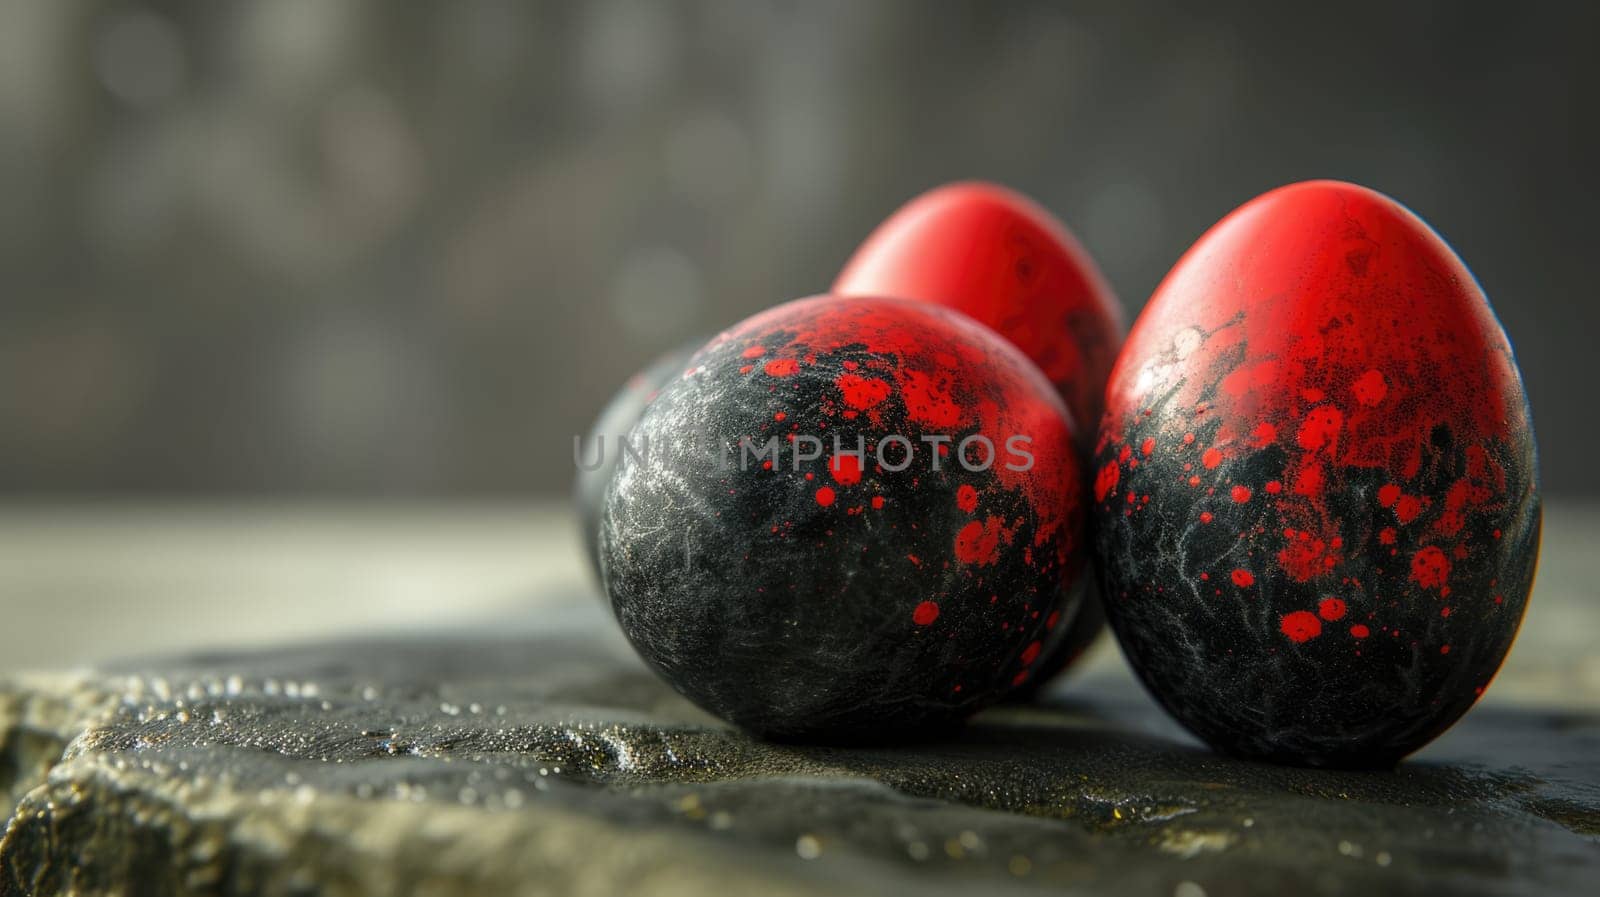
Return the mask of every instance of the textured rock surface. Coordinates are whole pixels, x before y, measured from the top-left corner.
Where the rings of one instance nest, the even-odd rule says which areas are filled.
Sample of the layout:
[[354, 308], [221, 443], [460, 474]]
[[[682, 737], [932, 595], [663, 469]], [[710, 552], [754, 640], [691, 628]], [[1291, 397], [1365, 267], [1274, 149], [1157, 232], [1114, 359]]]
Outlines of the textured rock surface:
[[764, 745], [714, 722], [648, 675], [584, 597], [528, 634], [484, 632], [144, 662], [89, 675], [21, 676], [0, 689], [0, 788], [18, 802], [0, 845], [0, 894], [404, 894], [811, 893], [993, 893], [1050, 890], [1142, 894], [1350, 893], [1579, 893], [1600, 875], [1600, 713], [1577, 708], [1541, 711], [1491, 699], [1422, 755], [1391, 773], [1356, 773], [1279, 768], [1216, 757], [1185, 738], [1121, 671], [1101, 667], [1042, 705], [992, 710], [956, 739], [899, 748], [841, 749]]

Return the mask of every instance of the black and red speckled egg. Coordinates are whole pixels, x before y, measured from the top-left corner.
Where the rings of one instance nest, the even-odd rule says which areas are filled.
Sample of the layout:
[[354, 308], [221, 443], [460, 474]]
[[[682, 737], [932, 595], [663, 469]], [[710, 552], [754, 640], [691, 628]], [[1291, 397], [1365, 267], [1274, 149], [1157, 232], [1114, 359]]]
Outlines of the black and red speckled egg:
[[1306, 765], [1377, 766], [1392, 764], [1440, 734], [1473, 705], [1498, 669], [1518, 630], [1534, 575], [1541, 519], [1534, 440], [1525, 395], [1509, 343], [1476, 281], [1443, 240], [1410, 211], [1380, 193], [1325, 180], [1288, 186], [1256, 198], [1218, 223], [1177, 263], [1136, 323], [1110, 380], [1093, 471], [1095, 541], [1110, 620], [1129, 660], [1152, 693], [1187, 727], [1218, 749], [1249, 757]]
[[598, 526], [605, 490], [623, 452], [634, 448], [628, 440], [629, 432], [661, 387], [683, 372], [696, 346], [684, 346], [659, 357], [628, 380], [603, 409], [575, 453], [578, 470], [574, 485], [574, 504], [586, 555], [598, 576]]
[[[883, 222], [854, 254], [833, 285], [832, 293], [845, 296], [887, 296], [936, 303], [957, 309], [1001, 333], [1035, 362], [1054, 384], [1071, 411], [1087, 455], [1101, 411], [1105, 383], [1122, 342], [1124, 327], [1121, 307], [1095, 264], [1064, 224], [1046, 210], [1013, 190], [989, 183], [965, 182], [945, 185], [918, 196]], [[1029, 691], [1069, 665], [1086, 650], [1105, 626], [1098, 596], [1089, 588], [1080, 613], [1048, 642]]]
[[1076, 438], [1061, 400], [1033, 364], [993, 332], [948, 308], [899, 300], [818, 297], [789, 303], [752, 317], [718, 336], [690, 360], [687, 373], [662, 389], [632, 432], [649, 446], [643, 462], [625, 461], [608, 488], [599, 533], [603, 578], [620, 625], [642, 657], [678, 690], [711, 712], [762, 735], [788, 739], [845, 740], [893, 738], [949, 726], [1029, 679], [1050, 632], [1074, 611], [1072, 588], [1086, 552]]

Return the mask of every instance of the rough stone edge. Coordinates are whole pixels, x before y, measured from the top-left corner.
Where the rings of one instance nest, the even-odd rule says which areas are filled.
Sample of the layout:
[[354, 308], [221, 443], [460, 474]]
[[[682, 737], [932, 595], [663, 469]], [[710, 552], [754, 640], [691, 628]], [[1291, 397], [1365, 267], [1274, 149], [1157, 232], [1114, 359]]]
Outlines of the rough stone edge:
[[44, 784], [49, 772], [62, 760], [70, 743], [108, 717], [119, 700], [86, 671], [52, 673], [28, 673], [0, 679], [0, 793], [5, 799], [6, 824], [0, 833], [7, 829], [19, 803], [28, 792]]
[[663, 895], [745, 894], [802, 895], [856, 893], [863, 873], [846, 864], [806, 868], [802, 859], [754, 864], [739, 851], [687, 834], [612, 824], [532, 803], [513, 811], [494, 811], [399, 799], [375, 801], [292, 788], [242, 794], [217, 781], [180, 781], [113, 755], [80, 755], [57, 765], [46, 783], [24, 796], [0, 846], [9, 868], [0, 867], [0, 895], [123, 894], [129, 882], [139, 882], [137, 893], [192, 895], [421, 895], [432, 897], [644, 894]]

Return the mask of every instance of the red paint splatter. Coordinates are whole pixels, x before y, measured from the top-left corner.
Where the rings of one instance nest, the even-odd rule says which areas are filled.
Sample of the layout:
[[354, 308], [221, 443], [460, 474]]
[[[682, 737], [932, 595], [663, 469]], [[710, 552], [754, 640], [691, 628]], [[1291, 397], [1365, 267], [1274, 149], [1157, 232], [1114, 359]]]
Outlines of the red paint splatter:
[[1352, 383], [1352, 392], [1360, 403], [1367, 406], [1374, 406], [1382, 402], [1388, 392], [1388, 384], [1382, 373], [1375, 369], [1369, 369]]
[[1213, 447], [1205, 450], [1201, 459], [1203, 466], [1209, 469], [1215, 469], [1222, 462], [1222, 454], [1217, 448]]
[[1199, 520], [1204, 524], [1208, 524], [1212, 522], [1214, 518], [1213, 514], [1208, 511], [1203, 511], [1199, 516]]
[[871, 500], [871, 505], [873, 509], [880, 509], [884, 506], [885, 500], [883, 496], [873, 496]]
[[1295, 476], [1293, 490], [1297, 494], [1320, 500], [1323, 494], [1325, 482], [1325, 474], [1321, 465], [1313, 462], [1303, 464]]
[[1282, 483], [1277, 480], [1266, 482], [1265, 489], [1268, 494], [1277, 495], [1282, 491]]
[[1422, 510], [1421, 500], [1417, 496], [1405, 495], [1397, 500], [1394, 513], [1401, 524], [1408, 524], [1415, 520]]
[[1285, 531], [1288, 544], [1278, 554], [1279, 565], [1297, 582], [1306, 582], [1327, 572], [1337, 565], [1339, 558], [1325, 541], [1305, 531]]
[[1233, 570], [1231, 576], [1233, 583], [1237, 586], [1242, 588], [1252, 586], [1255, 582], [1255, 578], [1251, 572], [1242, 568]]
[[1155, 447], [1156, 442], [1154, 438], [1148, 437], [1141, 443], [1141, 454], [1145, 456], [1151, 455]]
[[1343, 424], [1343, 414], [1336, 407], [1324, 405], [1313, 409], [1304, 418], [1296, 437], [1298, 445], [1307, 452], [1316, 452], [1325, 448], [1331, 453], [1336, 453], [1339, 434]]
[[776, 377], [786, 377], [797, 373], [799, 369], [799, 362], [793, 359], [776, 359], [766, 363], [763, 368], [766, 374]]
[[[849, 369], [842, 359], [832, 362], [829, 355], [848, 350], [859, 376], [884, 380], [906, 407], [908, 421], [931, 433], [979, 432], [1000, 449], [1002, 459], [1007, 438], [1015, 434], [1030, 434], [1035, 461], [1030, 470], [1016, 472], [997, 462], [991, 472], [999, 489], [1018, 492], [1034, 515], [1029, 541], [1051, 545], [1061, 570], [1072, 571], [1081, 563], [1083, 545], [1077, 533], [1083, 512], [1080, 498], [1084, 481], [1075, 450], [1076, 439], [1054, 396], [1033, 388], [1034, 371], [1010, 354], [990, 351], [993, 332], [936, 306], [893, 299], [816, 297], [782, 305], [750, 318], [716, 338], [706, 351], [731, 342], [735, 352], [760, 343], [768, 354], [800, 359], [793, 365], [837, 363], [842, 370], [830, 372], [830, 379]], [[955, 446], [942, 442], [936, 449], [946, 457]], [[841, 394], [834, 393], [841, 413], [849, 409]]]
[[753, 359], [759, 357], [765, 353], [765, 348], [760, 345], [753, 345], [748, 347], [741, 353], [741, 357], [748, 359]]
[[841, 391], [844, 400], [847, 405], [858, 410], [870, 409], [880, 403], [889, 396], [891, 389], [888, 383], [880, 379], [863, 377], [847, 373], [836, 378], [835, 384]]
[[1114, 493], [1120, 478], [1120, 466], [1116, 461], [1110, 461], [1098, 473], [1095, 483], [1095, 495], [1097, 501], [1105, 501], [1108, 496]]
[[1451, 650], [1451, 646], [1447, 644], [1441, 646], [1440, 651], [1440, 655], [1448, 655]]
[[826, 507], [830, 506], [835, 502], [836, 496], [834, 489], [828, 486], [824, 486], [815, 491], [815, 500], [821, 506]]
[[1389, 508], [1394, 506], [1402, 494], [1401, 486], [1391, 483], [1380, 487], [1377, 493], [1377, 497], [1380, 507]]
[[956, 503], [963, 511], [970, 514], [976, 511], [978, 500], [978, 492], [971, 485], [963, 484], [958, 487], [956, 495]]
[[1298, 610], [1285, 615], [1280, 619], [1280, 631], [1292, 641], [1296, 643], [1304, 643], [1321, 634], [1322, 626], [1321, 620], [1313, 613], [1303, 610]]
[[1419, 550], [1412, 558], [1410, 578], [1424, 588], [1438, 589], [1444, 587], [1450, 571], [1449, 559], [1439, 547], [1430, 545]]
[[998, 559], [999, 544], [1004, 532], [1001, 518], [990, 515], [985, 522], [971, 521], [959, 531], [955, 539], [955, 553], [958, 559], [964, 563], [985, 566], [994, 564]]
[[930, 601], [922, 601], [915, 608], [912, 617], [914, 624], [921, 626], [927, 626], [936, 621], [940, 614], [940, 609], [937, 603]]
[[1352, 636], [1357, 639], [1366, 639], [1370, 634], [1370, 630], [1365, 624], [1356, 624], [1351, 626], [1349, 631]]
[[913, 421], [941, 429], [952, 428], [958, 425], [963, 417], [961, 409], [950, 395], [951, 375], [947, 372], [932, 374], [924, 371], [913, 370], [903, 372], [901, 388], [908, 415]]
[[830, 463], [830, 471], [833, 479], [842, 486], [854, 485], [860, 482], [862, 475], [861, 461], [858, 455], [841, 453], [833, 456]]
[[1378, 536], [1380, 543], [1386, 545], [1391, 545], [1395, 544], [1397, 536], [1396, 530], [1392, 527], [1385, 527], [1379, 532]]
[[1237, 503], [1243, 504], [1248, 502], [1252, 496], [1252, 492], [1248, 487], [1241, 485], [1236, 485], [1232, 487], [1231, 494], [1232, 500]]
[[1021, 655], [1020, 659], [1022, 666], [1029, 666], [1035, 661], [1040, 653], [1042, 647], [1040, 642], [1036, 640], [1030, 643], [1024, 650]]
[[1335, 621], [1344, 617], [1347, 610], [1346, 602], [1336, 597], [1328, 597], [1321, 600], [1318, 607], [1318, 615], [1323, 619], [1329, 621]]

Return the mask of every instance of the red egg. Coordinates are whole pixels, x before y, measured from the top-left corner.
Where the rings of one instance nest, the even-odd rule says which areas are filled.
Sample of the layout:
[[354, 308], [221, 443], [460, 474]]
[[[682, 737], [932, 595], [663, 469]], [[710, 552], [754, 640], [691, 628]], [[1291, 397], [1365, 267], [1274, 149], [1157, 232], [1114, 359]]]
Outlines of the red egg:
[[1097, 558], [1109, 617], [1130, 662], [1156, 697], [1183, 723], [1218, 749], [1253, 757], [1317, 765], [1390, 764], [1437, 736], [1471, 706], [1495, 674], [1518, 629], [1534, 574], [1540, 521], [1535, 445], [1523, 386], [1507, 339], [1474, 278], [1446, 243], [1412, 212], [1380, 193], [1349, 184], [1319, 180], [1263, 194], [1223, 219], [1189, 250], [1151, 297], [1110, 377], [1093, 472]]
[[[845, 296], [889, 296], [939, 304], [959, 310], [1004, 335], [1044, 372], [1070, 409], [1087, 450], [1101, 412], [1104, 385], [1121, 344], [1124, 325], [1119, 303], [1091, 258], [1064, 225], [1048, 211], [1014, 191], [989, 183], [967, 182], [939, 187], [912, 200], [880, 225], [857, 250], [835, 282], [833, 293]], [[1076, 620], [1060, 630], [1038, 666], [1039, 673], [1020, 693], [1034, 690], [1081, 656], [1103, 628], [1104, 616], [1097, 597], [1088, 595]]]
[[857, 250], [834, 283], [832, 293], [844, 296], [887, 296], [935, 303], [959, 310], [1004, 335], [1037, 365], [1062, 395], [1080, 428], [1090, 432], [1099, 418], [1103, 388], [1122, 341], [1123, 317], [1112, 291], [1090, 257], [1060, 221], [1026, 197], [996, 184], [969, 182], [942, 186], [913, 199], [880, 225]]

